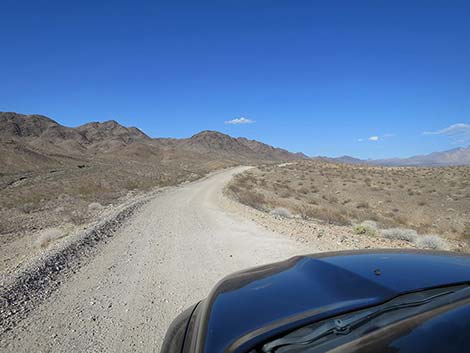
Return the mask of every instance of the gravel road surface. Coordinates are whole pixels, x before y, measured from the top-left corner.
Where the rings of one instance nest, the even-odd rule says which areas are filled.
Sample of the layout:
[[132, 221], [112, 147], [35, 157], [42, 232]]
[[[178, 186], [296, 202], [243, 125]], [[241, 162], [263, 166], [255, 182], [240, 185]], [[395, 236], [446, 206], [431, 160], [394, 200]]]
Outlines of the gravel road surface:
[[99, 252], [66, 281], [12, 330], [0, 337], [0, 352], [159, 352], [166, 329], [174, 317], [186, 307], [206, 296], [215, 283], [225, 275], [244, 268], [280, 260], [302, 253], [316, 252], [313, 248], [264, 229], [252, 221], [225, 207], [228, 202], [222, 194], [223, 187], [235, 173], [242, 171], [245, 167], [239, 167], [214, 174], [203, 180], [168, 190], [158, 195], [129, 220]]

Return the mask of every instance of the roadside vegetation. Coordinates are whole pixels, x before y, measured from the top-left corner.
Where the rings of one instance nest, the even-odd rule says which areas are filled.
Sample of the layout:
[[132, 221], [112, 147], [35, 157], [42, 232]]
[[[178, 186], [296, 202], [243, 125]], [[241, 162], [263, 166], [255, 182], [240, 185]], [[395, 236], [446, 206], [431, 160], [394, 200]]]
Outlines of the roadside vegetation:
[[75, 230], [82, 229], [92, 222], [97, 221], [120, 205], [140, 194], [158, 188], [195, 180], [215, 169], [220, 168], [230, 163], [215, 162], [197, 163], [181, 165], [177, 161], [152, 165], [131, 161], [109, 162], [101, 160], [96, 160], [86, 164], [68, 165], [58, 168], [16, 173], [0, 173], [0, 272], [30, 256], [42, 251], [70, 234]]
[[66, 223], [80, 225], [90, 221], [104, 207], [118, 204], [129, 195], [144, 191], [148, 191], [156, 187], [163, 187], [197, 179], [215, 169], [220, 168], [219, 164], [204, 163], [199, 166], [182, 166], [170, 164], [153, 166], [127, 162], [122, 162], [118, 164], [94, 161], [89, 164], [54, 169], [35, 172], [0, 175], [0, 234], [5, 234], [38, 230], [48, 227], [53, 227]]
[[306, 220], [315, 220], [332, 224], [352, 227], [355, 233], [407, 241], [421, 248], [448, 249], [447, 241], [470, 241], [470, 167], [419, 168], [415, 167], [385, 167], [339, 164], [315, 160], [317, 161], [302, 161], [281, 165], [268, 165], [253, 169], [235, 177], [227, 189], [239, 202], [266, 212], [287, 214]]

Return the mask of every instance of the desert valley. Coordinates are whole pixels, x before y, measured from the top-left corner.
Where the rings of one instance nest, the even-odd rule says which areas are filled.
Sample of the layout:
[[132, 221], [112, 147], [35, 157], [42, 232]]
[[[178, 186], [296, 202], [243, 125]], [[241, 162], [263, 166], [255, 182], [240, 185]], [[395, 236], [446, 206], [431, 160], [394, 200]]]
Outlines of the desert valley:
[[[465, 149], [407, 159], [403, 163], [359, 160], [349, 157], [335, 158], [311, 157], [240, 137], [234, 137], [215, 131], [204, 131], [183, 139], [150, 137], [137, 128], [124, 126], [115, 121], [92, 122], [76, 127], [66, 127], [45, 116], [0, 112], [0, 270], [2, 279], [0, 336], [3, 348], [12, 351], [29, 351], [33, 342], [46, 350], [73, 347], [79, 350], [92, 340], [95, 349], [132, 351], [159, 347], [165, 330], [173, 316], [199, 297], [220, 277], [244, 267], [262, 264], [301, 253], [376, 248], [451, 250], [463, 253], [470, 251], [470, 170]], [[129, 311], [139, 311], [150, 323], [138, 336], [132, 331], [141, 324]], [[94, 335], [116, 334], [122, 332], [122, 340], [94, 342]], [[52, 340], [43, 335], [44, 324], [55, 332]], [[158, 276], [159, 271], [178, 274], [170, 278]], [[113, 303], [121, 303], [125, 311], [112, 309]], [[34, 341], [23, 335], [31, 331], [35, 336]], [[188, 295], [185, 287], [199, 288]], [[162, 302], [156, 306], [147, 304], [148, 300]], [[204, 277], [193, 277], [190, 273], [205, 273]], [[118, 326], [113, 322], [121, 315], [123, 319]], [[150, 342], [138, 337], [155, 337]], [[85, 295], [75, 296], [76, 291], [84, 291]], [[184, 264], [178, 261], [184, 255]]]

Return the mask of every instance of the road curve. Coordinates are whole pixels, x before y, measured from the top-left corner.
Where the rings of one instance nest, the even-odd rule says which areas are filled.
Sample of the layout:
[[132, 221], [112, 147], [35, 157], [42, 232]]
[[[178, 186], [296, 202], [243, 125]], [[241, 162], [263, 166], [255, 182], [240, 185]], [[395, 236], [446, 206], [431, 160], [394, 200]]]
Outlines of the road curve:
[[313, 252], [314, 249], [266, 230], [225, 208], [226, 200], [222, 194], [223, 187], [235, 173], [242, 171], [244, 166], [217, 173], [200, 181], [174, 188], [159, 194], [117, 232], [113, 238], [98, 254], [66, 281], [54, 293], [15, 328], [4, 335], [0, 343], [0, 351], [12, 352], [159, 352], [166, 329], [173, 318], [186, 307], [206, 296], [215, 283], [223, 276], [240, 269], [284, 259], [300, 253]]

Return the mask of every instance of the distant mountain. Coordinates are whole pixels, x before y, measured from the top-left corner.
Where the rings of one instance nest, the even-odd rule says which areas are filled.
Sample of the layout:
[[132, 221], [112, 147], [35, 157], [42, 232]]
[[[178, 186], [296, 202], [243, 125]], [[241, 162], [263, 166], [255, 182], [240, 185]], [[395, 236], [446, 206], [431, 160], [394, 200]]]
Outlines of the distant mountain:
[[336, 157], [328, 157], [322, 156], [318, 157], [314, 157], [314, 159], [318, 159], [333, 162], [348, 164], [366, 164], [370, 161], [359, 159], [354, 157], [348, 156], [344, 155], [346, 156]]
[[344, 156], [335, 158], [323, 157], [316, 157], [320, 159], [338, 163], [357, 164], [379, 165], [384, 166], [447, 166], [470, 165], [470, 146], [468, 147], [461, 147], [445, 151], [432, 153], [425, 155], [419, 155], [407, 158], [396, 158], [372, 160], [363, 160], [348, 156]]
[[447, 166], [470, 165], [470, 147], [461, 147], [441, 152], [436, 152], [425, 155], [419, 155], [408, 158], [398, 158], [375, 160], [371, 163], [376, 165], [397, 166]]
[[104, 159], [110, 161], [122, 161], [128, 163], [135, 161], [142, 163], [158, 163], [162, 162], [190, 164], [199, 161], [209, 162], [215, 161], [233, 164], [292, 160], [306, 157], [301, 154], [297, 154], [256, 141], [243, 138], [237, 138], [215, 131], [203, 131], [189, 138], [181, 139], [152, 138], [137, 128], [124, 126], [113, 120], [102, 122], [91, 122], [74, 128], [66, 127], [47, 117], [40, 115], [26, 115], [0, 111], [0, 158], [1, 172], [47, 168], [94, 159]]
[[194, 135], [190, 138], [180, 140], [179, 143], [184, 149], [196, 151], [202, 153], [206, 153], [233, 158], [234, 156], [248, 160], [280, 160], [278, 161], [301, 159], [307, 158], [304, 154], [292, 153], [283, 149], [274, 147], [255, 140], [251, 140], [241, 137], [235, 138], [225, 134], [215, 131], [203, 131]]

